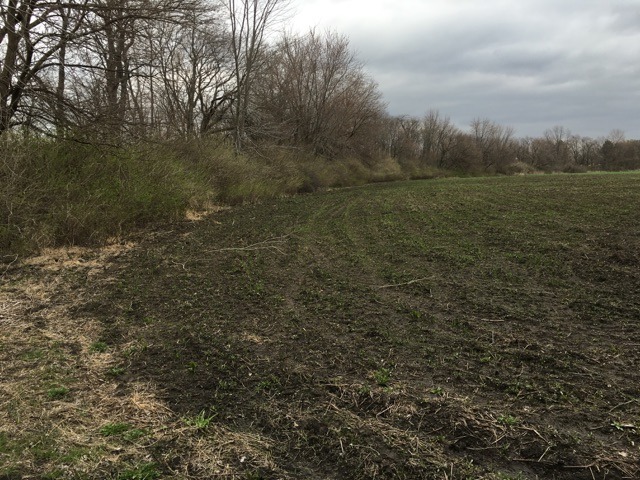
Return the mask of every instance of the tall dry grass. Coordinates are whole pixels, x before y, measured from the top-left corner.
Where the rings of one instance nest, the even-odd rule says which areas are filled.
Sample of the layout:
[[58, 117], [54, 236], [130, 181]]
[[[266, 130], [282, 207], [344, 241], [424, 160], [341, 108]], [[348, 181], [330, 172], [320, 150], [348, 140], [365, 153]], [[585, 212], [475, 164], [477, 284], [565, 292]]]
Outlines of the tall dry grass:
[[187, 209], [197, 209], [213, 203], [231, 205], [329, 188], [359, 185], [366, 183], [432, 177], [439, 172], [412, 166], [410, 170], [390, 157], [365, 161], [355, 158], [333, 160], [316, 157], [299, 150], [271, 147], [238, 154], [225, 142], [215, 138], [167, 143], [148, 143], [123, 147], [104, 147], [40, 138], [6, 135], [0, 142], [0, 261], [36, 251], [44, 247], [66, 245], [100, 245], [110, 238], [121, 236], [134, 229], [158, 221], [169, 221], [183, 216]]

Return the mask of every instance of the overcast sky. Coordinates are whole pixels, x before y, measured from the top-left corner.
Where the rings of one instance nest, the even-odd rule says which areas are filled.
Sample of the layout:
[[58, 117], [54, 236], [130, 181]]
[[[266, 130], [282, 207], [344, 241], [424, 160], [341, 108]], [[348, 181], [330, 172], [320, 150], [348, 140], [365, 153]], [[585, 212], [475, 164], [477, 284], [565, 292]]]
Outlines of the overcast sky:
[[548, 128], [561, 125], [582, 136], [604, 137], [613, 129], [623, 130], [628, 138], [640, 139], [640, 0], [292, 0], [294, 31], [329, 29], [348, 36], [352, 46], [380, 87], [391, 114], [421, 116], [430, 109], [437, 109], [465, 129], [474, 118], [488, 118], [501, 124], [515, 127], [517, 136], [539, 136]]

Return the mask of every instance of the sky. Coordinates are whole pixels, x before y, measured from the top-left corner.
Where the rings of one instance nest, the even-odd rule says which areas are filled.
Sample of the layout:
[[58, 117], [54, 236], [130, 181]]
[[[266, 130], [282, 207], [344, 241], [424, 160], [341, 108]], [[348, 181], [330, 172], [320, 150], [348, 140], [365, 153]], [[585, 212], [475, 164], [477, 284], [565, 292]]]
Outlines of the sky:
[[622, 130], [629, 139], [640, 139], [640, 0], [291, 0], [291, 20], [288, 27], [294, 32], [303, 33], [314, 27], [318, 31], [330, 30], [348, 36], [352, 48], [379, 86], [390, 114], [421, 117], [430, 110], [437, 110], [465, 130], [474, 118], [485, 118], [515, 129], [517, 136], [541, 136], [545, 130], [555, 126], [563, 126], [575, 134], [595, 138], [607, 136], [614, 129]]

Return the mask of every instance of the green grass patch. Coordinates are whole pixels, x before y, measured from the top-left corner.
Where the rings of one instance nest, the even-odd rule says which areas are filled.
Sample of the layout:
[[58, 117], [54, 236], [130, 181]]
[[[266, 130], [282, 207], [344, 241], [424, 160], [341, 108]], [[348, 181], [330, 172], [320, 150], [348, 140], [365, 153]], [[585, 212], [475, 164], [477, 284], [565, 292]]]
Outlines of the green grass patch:
[[104, 436], [111, 436], [120, 435], [131, 430], [132, 428], [130, 424], [124, 423], [111, 423], [107, 424], [100, 429], [100, 434]]
[[101, 341], [97, 341], [90, 345], [89, 350], [92, 353], [103, 353], [107, 351], [108, 349], [108, 344], [105, 342]]
[[48, 391], [47, 389], [46, 395], [49, 400], [59, 400], [63, 399], [68, 396], [69, 390], [67, 387], [61, 386], [51, 387]]
[[116, 475], [116, 480], [153, 480], [161, 477], [161, 473], [155, 463], [144, 463], [124, 470]]

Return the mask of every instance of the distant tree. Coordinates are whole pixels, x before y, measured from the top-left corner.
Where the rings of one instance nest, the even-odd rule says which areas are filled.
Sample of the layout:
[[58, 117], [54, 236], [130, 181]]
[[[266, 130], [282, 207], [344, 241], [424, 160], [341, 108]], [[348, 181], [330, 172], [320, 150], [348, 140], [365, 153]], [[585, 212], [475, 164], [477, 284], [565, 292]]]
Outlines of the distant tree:
[[518, 160], [530, 165], [534, 170], [543, 171], [552, 171], [552, 167], [551, 160], [553, 156], [552, 147], [549, 141], [543, 138], [526, 137], [520, 140], [517, 147], [516, 153]]
[[600, 152], [601, 146], [600, 142], [588, 137], [580, 137], [578, 141], [579, 146], [577, 150], [577, 156], [574, 157], [576, 163], [589, 169], [596, 169], [600, 167], [601, 163], [601, 156]]
[[514, 128], [502, 126], [488, 119], [478, 119], [471, 121], [471, 134], [475, 141], [477, 147], [481, 153], [481, 163], [484, 171], [504, 172], [506, 166], [514, 162], [516, 157], [515, 150], [515, 144], [513, 140], [514, 132]]
[[382, 141], [384, 153], [389, 156], [403, 162], [412, 163], [419, 159], [421, 148], [421, 127], [420, 120], [409, 116], [398, 116], [396, 117], [385, 117], [383, 129], [382, 133], [384, 137]]
[[347, 38], [330, 32], [322, 35], [312, 31], [302, 36], [285, 36], [270, 50], [266, 63], [266, 67], [256, 87], [256, 103], [263, 120], [263, 136], [281, 142], [291, 142], [295, 145], [309, 148], [313, 153], [333, 157], [349, 152], [357, 152], [362, 155], [371, 155], [376, 148], [384, 117], [384, 107], [376, 84], [364, 71], [362, 65], [350, 49]]
[[431, 110], [424, 117], [422, 123], [422, 147], [421, 158], [426, 165], [433, 166], [440, 168], [449, 168], [452, 163], [452, 151], [457, 142], [457, 135], [461, 132], [451, 121], [449, 117], [445, 116], [441, 116], [437, 110]]
[[447, 168], [462, 172], [476, 173], [484, 170], [483, 161], [483, 153], [473, 135], [466, 133], [459, 132], [453, 136], [453, 141], [449, 153], [448, 164]]
[[636, 140], [624, 140], [624, 134], [617, 130], [614, 135], [610, 135], [603, 143], [600, 151], [602, 158], [602, 168], [606, 170], [631, 170], [640, 168], [640, 141]]
[[626, 139], [626, 137], [625, 132], [619, 129], [612, 129], [606, 138], [615, 144], [618, 144], [623, 143]]
[[570, 164], [570, 157], [569, 140], [571, 136], [571, 132], [563, 126], [555, 126], [544, 132], [544, 138], [548, 145], [546, 151], [547, 158], [545, 162], [547, 167], [546, 169], [555, 170], [561, 170]]

